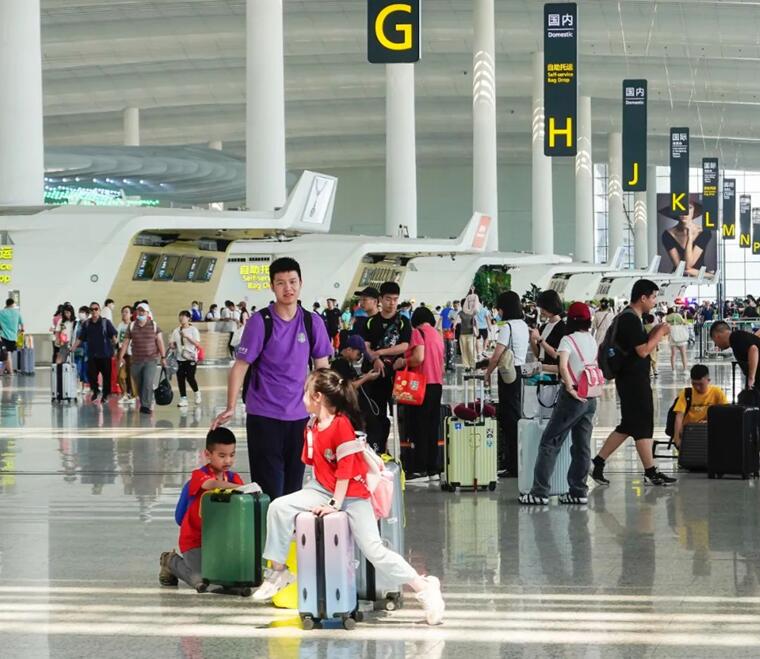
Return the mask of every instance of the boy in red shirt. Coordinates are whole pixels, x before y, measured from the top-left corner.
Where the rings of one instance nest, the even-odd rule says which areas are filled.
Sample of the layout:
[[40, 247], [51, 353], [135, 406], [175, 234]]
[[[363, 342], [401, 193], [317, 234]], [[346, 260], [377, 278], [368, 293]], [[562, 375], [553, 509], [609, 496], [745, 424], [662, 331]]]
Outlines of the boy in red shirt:
[[206, 439], [205, 457], [207, 461], [207, 465], [192, 472], [188, 487], [189, 503], [181, 524], [178, 543], [181, 555], [172, 550], [161, 554], [160, 563], [159, 581], [162, 586], [177, 586], [179, 578], [200, 593], [205, 591], [206, 587], [201, 578], [201, 566], [202, 524], [200, 516], [200, 505], [202, 496], [205, 491], [217, 488], [236, 488], [244, 483], [238, 474], [230, 471], [235, 459], [236, 438], [232, 431], [224, 427], [219, 427], [209, 432]]

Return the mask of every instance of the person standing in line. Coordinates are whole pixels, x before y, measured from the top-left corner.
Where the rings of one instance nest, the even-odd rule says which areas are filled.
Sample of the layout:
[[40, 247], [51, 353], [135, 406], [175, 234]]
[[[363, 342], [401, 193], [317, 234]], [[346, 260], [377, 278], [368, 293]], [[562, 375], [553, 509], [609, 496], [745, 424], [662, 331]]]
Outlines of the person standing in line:
[[[137, 391], [131, 376], [131, 349], [127, 349], [123, 357], [124, 364], [117, 364], [118, 370], [118, 383], [123, 395], [118, 404], [126, 405], [130, 405], [137, 400]], [[127, 331], [132, 321], [132, 308], [126, 305], [121, 308], [121, 321], [117, 328], [117, 349], [120, 353], [125, 342]]]
[[20, 311], [13, 298], [7, 298], [4, 309], [0, 310], [0, 338], [4, 347], [7, 352], [4, 374], [11, 376], [14, 374], [12, 362], [13, 353], [17, 350], [18, 335], [24, 331], [24, 326]]
[[335, 350], [337, 351], [339, 344], [339, 337], [341, 318], [341, 312], [336, 306], [336, 300], [333, 298], [328, 298], [326, 301], [327, 306], [322, 313], [322, 317], [326, 326], [327, 332]]
[[169, 346], [176, 352], [178, 364], [177, 377], [180, 399], [177, 406], [183, 408], [188, 407], [186, 384], [190, 385], [195, 397], [194, 401], [197, 406], [202, 402], [202, 397], [195, 377], [197, 365], [197, 351], [201, 346], [199, 330], [191, 324], [191, 312], [184, 310], [179, 313], [179, 326], [174, 329], [170, 337]]
[[[326, 368], [333, 351], [325, 326], [318, 314], [304, 310], [298, 302], [303, 283], [299, 263], [292, 258], [282, 257], [272, 262], [269, 269], [270, 283], [276, 301], [252, 316], [245, 326], [235, 361], [230, 370], [228, 378], [226, 408], [211, 423], [212, 430], [230, 421], [234, 416], [241, 388], [250, 368], [250, 376], [245, 394], [247, 439], [251, 477], [272, 500], [301, 489], [304, 471], [301, 454], [308, 415], [303, 400], [303, 392], [311, 360], [316, 368]], [[271, 333], [265, 344], [266, 323], [270, 324]]]
[[544, 322], [539, 328], [535, 328], [530, 331], [531, 349], [542, 365], [543, 372], [557, 374], [559, 362], [558, 347], [566, 332], [566, 327], [561, 315], [564, 309], [560, 296], [555, 290], [549, 289], [540, 293], [536, 300], [536, 306], [539, 311], [539, 316]]
[[103, 318], [107, 320], [113, 324], [113, 311], [115, 304], [114, 300], [110, 298], [107, 298], [104, 303], [101, 314]]
[[657, 470], [653, 455], [654, 408], [650, 377], [650, 354], [656, 350], [659, 343], [671, 331], [668, 323], [661, 323], [647, 336], [641, 318], [655, 308], [659, 289], [651, 280], [642, 279], [635, 282], [632, 289], [630, 304], [616, 318], [616, 337], [615, 344], [624, 357], [615, 379], [615, 386], [620, 400], [621, 421], [609, 436], [593, 461], [591, 476], [598, 485], [609, 485], [609, 480], [604, 477], [604, 468], [609, 457], [631, 436], [634, 440], [638, 455], [644, 469], [644, 483], [650, 485], [667, 486], [677, 481]]
[[90, 313], [87, 305], [79, 307], [78, 312], [77, 320], [74, 327], [74, 337], [71, 342], [74, 361], [81, 387], [81, 391], [84, 395], [85, 386], [89, 386], [89, 382], [87, 372], [87, 343], [82, 344], [75, 350], [73, 346], [84, 324], [88, 321]]
[[406, 367], [411, 371], [421, 373], [426, 381], [425, 395], [422, 405], [409, 407], [411, 434], [414, 442], [416, 463], [424, 476], [432, 481], [440, 478], [440, 470], [442, 465], [438, 465], [438, 446], [443, 379], [443, 340], [435, 328], [435, 317], [427, 307], [419, 307], [413, 312], [411, 320], [412, 328], [409, 349], [405, 356], [397, 358], [394, 368], [398, 370]]
[[396, 358], [403, 355], [408, 348], [411, 335], [411, 323], [397, 311], [400, 289], [396, 282], [384, 282], [380, 288], [380, 312], [368, 319], [363, 335], [368, 347], [367, 351], [375, 369], [381, 373], [380, 377], [366, 386], [372, 399], [378, 403], [379, 413], [375, 422], [367, 426], [367, 438], [370, 445], [380, 453], [386, 452], [387, 441], [390, 430], [389, 412], [392, 401], [392, 393], [394, 378], [393, 364]]
[[114, 351], [114, 345], [117, 335], [117, 331], [111, 322], [101, 316], [100, 305], [96, 302], [92, 302], [90, 306], [90, 318], [82, 324], [72, 350], [76, 351], [81, 343], [87, 343], [88, 365], [88, 378], [91, 389], [91, 401], [96, 402], [99, 393], [98, 382], [99, 374], [102, 380], [102, 393], [101, 402], [106, 403], [111, 391], [111, 364]]
[[476, 354], [481, 358], [487, 358], [485, 351], [487, 349], [491, 322], [491, 316], [487, 304], [481, 304], [475, 314], [475, 319], [477, 327], [476, 348]]
[[454, 364], [455, 348], [454, 343], [455, 339], [454, 322], [453, 320], [454, 310], [450, 301], [447, 301], [440, 313], [441, 329], [444, 343], [445, 357], [445, 371], [454, 371]]
[[151, 414], [153, 406], [155, 384], [158, 365], [156, 360], [160, 360], [161, 366], [166, 367], [166, 351], [160, 328], [151, 317], [150, 307], [145, 303], [139, 302], [136, 309], [137, 319], [131, 323], [127, 330], [124, 342], [119, 353], [119, 365], [125, 364], [124, 357], [130, 346], [132, 350], [131, 368], [130, 372], [140, 397], [140, 412], [144, 414]]
[[369, 286], [362, 290], [354, 293], [359, 299], [359, 308], [355, 311], [351, 333], [363, 336], [368, 320], [379, 312], [379, 303], [380, 293], [376, 288]]
[[600, 299], [600, 307], [595, 313], [593, 318], [591, 332], [596, 340], [597, 345], [601, 345], [614, 317], [614, 311], [611, 307], [610, 301], [606, 298]]
[[57, 349], [54, 356], [54, 363], [61, 364], [67, 361], [72, 350], [72, 347], [76, 339], [75, 330], [76, 320], [74, 308], [67, 304], [62, 306], [60, 317], [54, 329], [54, 344]]
[[582, 398], [578, 392], [578, 385], [586, 365], [596, 364], [597, 346], [589, 331], [592, 321], [590, 308], [580, 301], [570, 305], [566, 326], [567, 334], [561, 338], [557, 351], [559, 356], [558, 370], [563, 386], [560, 391], [550, 419], [543, 433], [534, 470], [534, 480], [530, 492], [520, 494], [518, 501], [525, 505], [548, 505], [551, 479], [559, 453], [569, 431], [571, 435], [571, 462], [567, 475], [569, 491], [559, 497], [560, 504], [587, 505], [588, 488], [586, 484], [590, 463], [590, 445], [597, 404], [597, 398]]
[[220, 320], [220, 313], [217, 304], [211, 304], [205, 318], [206, 322], [212, 322]]
[[497, 369], [504, 350], [511, 350], [514, 356], [514, 363], [516, 374], [515, 380], [511, 383], [506, 383], [497, 374], [499, 404], [498, 415], [503, 437], [503, 453], [505, 470], [499, 475], [506, 477], [516, 477], [518, 470], [517, 447], [518, 422], [521, 417], [521, 403], [522, 373], [521, 368], [525, 363], [530, 342], [528, 325], [525, 321], [519, 295], [512, 290], [499, 294], [496, 305], [501, 320], [495, 349], [488, 363], [485, 373], [485, 382], [490, 383], [492, 372]]
[[459, 343], [463, 366], [466, 372], [472, 371], [475, 366], [475, 341], [476, 323], [475, 314], [477, 310], [473, 310], [472, 313], [465, 311], [464, 306], [465, 298], [460, 302], [463, 306], [459, 313], [459, 324], [460, 330]]
[[202, 320], [201, 309], [200, 311], [199, 302], [193, 299], [191, 306], [191, 322], [198, 322]]

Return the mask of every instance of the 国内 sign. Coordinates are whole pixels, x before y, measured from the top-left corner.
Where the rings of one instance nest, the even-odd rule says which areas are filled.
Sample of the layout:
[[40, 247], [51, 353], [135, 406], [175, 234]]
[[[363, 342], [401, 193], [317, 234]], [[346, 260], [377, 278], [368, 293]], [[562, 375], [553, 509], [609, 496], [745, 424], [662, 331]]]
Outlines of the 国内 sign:
[[549, 3], [544, 5], [544, 105], [545, 121], [544, 154], [548, 156], [576, 156], [577, 149], [577, 5], [573, 3]]
[[623, 83], [623, 116], [622, 127], [623, 191], [645, 191], [647, 184], [646, 172], [647, 168], [647, 81], [642, 79], [625, 79]]

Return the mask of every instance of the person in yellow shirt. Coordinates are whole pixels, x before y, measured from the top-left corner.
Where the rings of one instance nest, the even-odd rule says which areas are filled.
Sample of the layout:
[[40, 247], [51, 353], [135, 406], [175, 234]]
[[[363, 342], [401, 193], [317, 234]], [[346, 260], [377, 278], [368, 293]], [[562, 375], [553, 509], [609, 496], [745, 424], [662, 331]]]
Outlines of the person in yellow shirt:
[[707, 422], [708, 407], [715, 405], [726, 405], [728, 401], [724, 391], [719, 387], [710, 384], [709, 370], [707, 366], [700, 364], [693, 366], [690, 373], [691, 381], [691, 400], [689, 405], [687, 401], [687, 393], [686, 388], [681, 392], [673, 409], [675, 417], [673, 442], [679, 450], [684, 425]]

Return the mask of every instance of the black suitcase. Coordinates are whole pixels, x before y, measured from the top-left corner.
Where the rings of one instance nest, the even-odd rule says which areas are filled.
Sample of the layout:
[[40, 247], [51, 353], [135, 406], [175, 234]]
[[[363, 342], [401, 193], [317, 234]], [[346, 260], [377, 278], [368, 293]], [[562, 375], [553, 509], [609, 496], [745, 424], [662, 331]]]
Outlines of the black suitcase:
[[691, 471], [706, 471], [707, 467], [708, 443], [708, 424], [703, 423], [685, 425], [682, 432], [681, 443], [678, 458], [678, 463], [679, 467]]
[[726, 474], [740, 475], [743, 479], [760, 476], [760, 448], [758, 442], [758, 421], [760, 417], [760, 409], [735, 405], [711, 406], [708, 411], [708, 442], [707, 469], [709, 478], [719, 478]]

